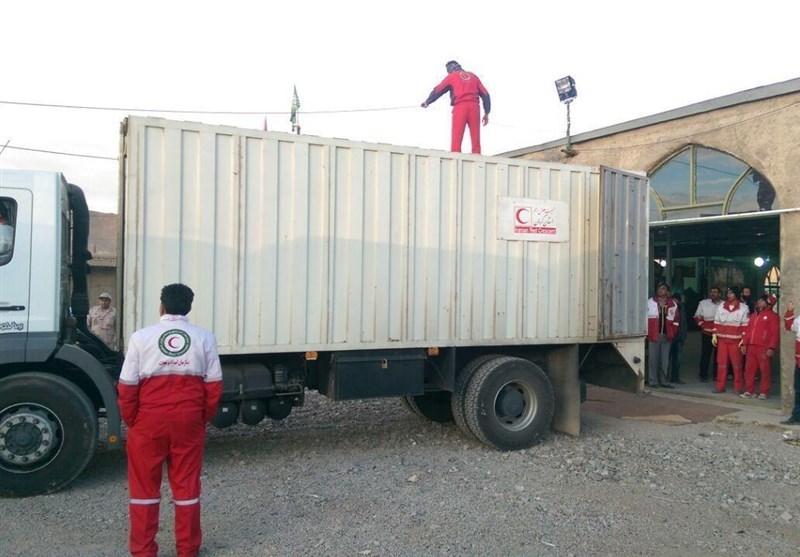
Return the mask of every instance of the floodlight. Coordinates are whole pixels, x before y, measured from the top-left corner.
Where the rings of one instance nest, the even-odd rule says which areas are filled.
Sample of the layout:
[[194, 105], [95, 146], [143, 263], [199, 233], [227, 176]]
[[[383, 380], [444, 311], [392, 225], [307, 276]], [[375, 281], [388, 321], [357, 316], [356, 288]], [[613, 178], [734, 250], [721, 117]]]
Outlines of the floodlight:
[[577, 96], [577, 91], [574, 79], [570, 76], [566, 76], [555, 81], [556, 88], [561, 102], [566, 105], [567, 111], [567, 120], [566, 147], [562, 150], [569, 158], [576, 154], [572, 147], [570, 136], [570, 104]]
[[566, 77], [558, 79], [555, 82], [560, 101], [565, 104], [570, 104], [577, 96], [577, 91], [574, 79], [570, 76], [566, 76]]
[[760, 268], [761, 267], [764, 265], [765, 261], [762, 257], [756, 257], [754, 260], [754, 264], [755, 266]]

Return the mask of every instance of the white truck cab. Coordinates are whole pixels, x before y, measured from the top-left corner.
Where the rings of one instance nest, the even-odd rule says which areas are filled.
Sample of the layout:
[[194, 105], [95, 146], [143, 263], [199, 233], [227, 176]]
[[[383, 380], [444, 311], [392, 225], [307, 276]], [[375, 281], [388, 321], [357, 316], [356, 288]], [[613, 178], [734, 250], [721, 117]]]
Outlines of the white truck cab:
[[88, 299], [86, 292], [86, 272], [88, 229], [88, 211], [80, 189], [67, 183], [59, 172], [0, 170], [0, 310], [0, 496], [26, 495], [57, 490], [72, 481], [91, 459], [98, 442], [98, 417], [108, 417], [109, 432], [104, 440], [113, 448], [119, 444], [120, 423], [113, 379], [119, 357], [105, 348], [85, 327]]
[[0, 200], [8, 216], [8, 225], [13, 229], [11, 246], [0, 259], [0, 330], [4, 359], [9, 356], [7, 350], [23, 354], [47, 344], [46, 340], [59, 337], [62, 308], [62, 268], [65, 263], [62, 259], [68, 255], [62, 248], [67, 231], [62, 197], [58, 194], [63, 189], [61, 175], [53, 172], [12, 171], [0, 172]]

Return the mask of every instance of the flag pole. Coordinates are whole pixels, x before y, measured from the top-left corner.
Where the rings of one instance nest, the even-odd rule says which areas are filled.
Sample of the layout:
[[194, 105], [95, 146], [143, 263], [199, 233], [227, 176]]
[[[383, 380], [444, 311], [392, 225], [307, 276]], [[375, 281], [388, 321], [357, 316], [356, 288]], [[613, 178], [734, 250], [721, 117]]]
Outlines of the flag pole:
[[300, 103], [296, 88], [296, 84], [293, 89], [293, 97], [292, 101], [291, 110], [290, 120], [292, 123], [292, 131], [296, 131], [299, 136], [301, 129], [299, 119], [299, 113]]

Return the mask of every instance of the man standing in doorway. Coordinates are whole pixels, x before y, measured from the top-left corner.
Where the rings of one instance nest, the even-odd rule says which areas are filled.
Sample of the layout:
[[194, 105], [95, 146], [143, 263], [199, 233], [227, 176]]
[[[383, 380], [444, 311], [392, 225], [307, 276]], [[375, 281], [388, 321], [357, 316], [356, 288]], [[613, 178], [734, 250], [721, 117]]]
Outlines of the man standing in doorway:
[[752, 299], [752, 290], [750, 286], [742, 286], [741, 291], [740, 301], [747, 306], [750, 314], [754, 313], [755, 309], [755, 305]]
[[205, 438], [205, 425], [214, 417], [222, 391], [222, 376], [216, 340], [212, 333], [190, 324], [186, 316], [191, 310], [194, 294], [187, 285], [171, 284], [161, 290], [160, 323], [137, 331], [132, 335], [118, 384], [120, 413], [128, 426], [127, 446], [130, 501], [130, 553], [135, 556], [156, 556], [159, 548], [155, 540], [158, 530], [162, 466], [166, 461], [168, 477], [175, 505], [175, 534], [178, 557], [197, 556], [202, 540], [200, 516], [200, 476]]
[[664, 387], [673, 388], [669, 381], [668, 373], [670, 358], [671, 344], [678, 331], [680, 317], [676, 300], [669, 296], [669, 286], [661, 282], [657, 287], [656, 295], [649, 299], [647, 305], [648, 327], [648, 386], [652, 388]]
[[788, 419], [780, 423], [787, 425], [800, 425], [800, 321], [794, 313], [795, 307], [795, 300], [790, 300], [784, 316], [784, 322], [786, 330], [793, 332], [795, 336], [795, 359], [794, 382], [794, 393], [795, 399], [792, 413]]
[[469, 126], [473, 154], [481, 154], [480, 131], [480, 114], [479, 99], [483, 101], [484, 115], [482, 121], [484, 126], [488, 124], [491, 107], [490, 95], [479, 79], [474, 73], [463, 70], [458, 62], [452, 60], [446, 63], [447, 77], [433, 89], [428, 97], [421, 105], [424, 109], [449, 90], [451, 100], [452, 112], [451, 151], [460, 153], [462, 144], [465, 127]]
[[[755, 303], [755, 312], [750, 315], [748, 324], [745, 332], [741, 350], [745, 357], [745, 391], [741, 396], [745, 398], [756, 397], [763, 400], [768, 398], [771, 387], [771, 359], [779, 343], [780, 317], [771, 309], [777, 301], [775, 297], [764, 293]], [[760, 372], [760, 394], [756, 395], [755, 382], [756, 371]]]
[[709, 377], [709, 368], [711, 367], [712, 377], [716, 377], [716, 360], [714, 352], [715, 348], [712, 344], [712, 338], [714, 327], [714, 320], [716, 316], [717, 310], [721, 302], [720, 297], [720, 289], [716, 286], [712, 286], [709, 291], [709, 298], [702, 300], [699, 304], [696, 312], [694, 316], [695, 321], [702, 331], [701, 342], [701, 351], [699, 367], [699, 377], [702, 382], [707, 382]]
[[726, 290], [726, 300], [718, 308], [714, 323], [714, 333], [712, 337], [712, 343], [717, 349], [717, 372], [715, 393], [725, 393], [729, 362], [732, 370], [734, 381], [734, 389], [737, 394], [744, 393], [744, 381], [740, 348], [749, 316], [747, 306], [740, 302], [738, 287], [732, 286]]
[[679, 326], [676, 335], [671, 344], [670, 359], [670, 381], [674, 384], [685, 384], [680, 377], [680, 372], [682, 352], [688, 333], [687, 318], [685, 314], [685, 308], [682, 296], [679, 292], [672, 295], [675, 300], [678, 307], [679, 321]]

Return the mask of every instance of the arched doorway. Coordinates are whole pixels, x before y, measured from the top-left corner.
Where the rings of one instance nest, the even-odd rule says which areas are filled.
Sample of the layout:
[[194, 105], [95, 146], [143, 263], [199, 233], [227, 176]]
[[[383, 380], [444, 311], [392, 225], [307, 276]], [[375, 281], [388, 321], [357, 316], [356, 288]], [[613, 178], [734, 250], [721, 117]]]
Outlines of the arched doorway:
[[[674, 153], [651, 170], [650, 209], [651, 290], [661, 281], [671, 285], [673, 291], [683, 296], [690, 331], [681, 358], [681, 377], [690, 384], [698, 381], [698, 372], [700, 331], [692, 318], [700, 301], [708, 296], [709, 288], [717, 285], [724, 293], [726, 286], [751, 287], [753, 301], [764, 292], [775, 293], [779, 287], [776, 276], [780, 253], [780, 220], [775, 211], [780, 209], [780, 202], [769, 179], [753, 166], [730, 154], [699, 145], [689, 145]], [[778, 356], [773, 361], [774, 402], [778, 402], [779, 384]]]

